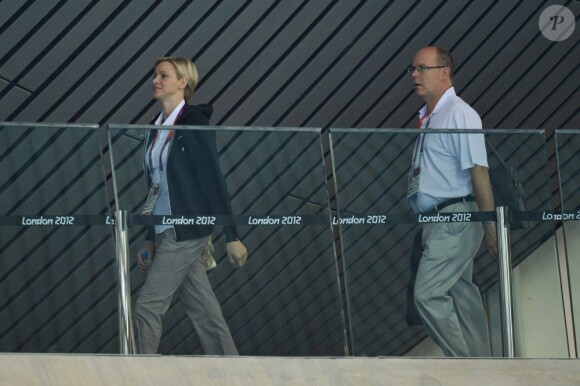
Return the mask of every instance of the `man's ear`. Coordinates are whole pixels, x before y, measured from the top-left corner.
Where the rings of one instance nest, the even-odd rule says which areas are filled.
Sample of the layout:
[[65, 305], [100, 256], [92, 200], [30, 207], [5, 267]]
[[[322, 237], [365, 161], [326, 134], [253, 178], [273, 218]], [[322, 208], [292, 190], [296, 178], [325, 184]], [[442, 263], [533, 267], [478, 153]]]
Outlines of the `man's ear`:
[[448, 67], [445, 67], [441, 69], [443, 70], [442, 73], [444, 75], [442, 75], [444, 79], [449, 80], [451, 80], [450, 75], [450, 71], [452, 70]]
[[445, 75], [445, 79], [446, 79], [451, 83], [453, 83], [453, 79], [451, 79], [451, 68], [447, 67], [445, 67], [444, 69], [443, 67], [443, 72]]

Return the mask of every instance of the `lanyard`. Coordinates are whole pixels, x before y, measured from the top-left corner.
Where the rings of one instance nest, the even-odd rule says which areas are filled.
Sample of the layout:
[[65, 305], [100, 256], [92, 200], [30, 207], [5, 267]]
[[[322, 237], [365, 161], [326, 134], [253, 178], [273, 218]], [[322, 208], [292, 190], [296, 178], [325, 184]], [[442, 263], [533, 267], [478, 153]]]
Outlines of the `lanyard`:
[[[420, 157], [423, 151], [424, 142], [424, 138], [425, 134], [424, 133], [420, 133], [417, 138], [417, 141], [416, 141], [412, 163], [413, 167], [415, 167], [416, 163]], [[421, 129], [423, 121], [427, 114], [420, 118], [420, 119], [418, 123], [418, 128]], [[428, 117], [425, 129], [429, 129], [429, 125], [431, 117], [431, 113]]]
[[[175, 130], [170, 130], [159, 154], [159, 160], [160, 180], [162, 176], [164, 168], [163, 165], [163, 156], [165, 149], [172, 139], [174, 135]], [[149, 169], [152, 177], [153, 174], [153, 161], [152, 159], [154, 147], [155, 149], [155, 144], [159, 136], [159, 130], [157, 130], [154, 138], [149, 148], [148, 155]], [[175, 118], [172, 123], [173, 124], [178, 121], [183, 112], [185, 106], [184, 104]]]
[[[164, 144], [163, 144], [159, 153], [159, 167], [160, 175], [162, 175], [164, 170], [163, 163], [163, 154], [167, 146], [171, 141], [173, 137], [175, 130], [170, 130], [165, 140]], [[149, 168], [151, 175], [153, 172], [153, 154], [156, 142], [159, 136], [159, 130], [157, 130], [154, 138], [149, 148], [148, 155]]]
[[[420, 119], [418, 123], [418, 128], [421, 129], [422, 127], [422, 123], [424, 119], [427, 115], [428, 114], [424, 114]], [[431, 113], [430, 115], [429, 113], [427, 122], [426, 126], [426, 130], [428, 128], [431, 117]]]

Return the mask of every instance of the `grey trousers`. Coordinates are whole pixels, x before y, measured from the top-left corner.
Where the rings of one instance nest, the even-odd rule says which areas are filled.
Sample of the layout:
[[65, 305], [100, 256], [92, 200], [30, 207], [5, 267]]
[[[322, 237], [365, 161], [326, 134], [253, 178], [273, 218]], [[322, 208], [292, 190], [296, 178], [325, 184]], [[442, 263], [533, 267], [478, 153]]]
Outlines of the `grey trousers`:
[[[415, 305], [429, 335], [443, 350], [446, 356], [477, 357], [490, 357], [489, 340], [485, 312], [479, 289], [472, 281], [473, 260], [483, 240], [483, 226], [477, 222], [454, 223], [424, 224], [422, 240], [424, 250], [417, 273], [415, 285]], [[478, 211], [476, 202], [454, 204], [444, 208], [442, 212]]]
[[229, 329], [224, 319], [221, 308], [208, 279], [205, 266], [201, 260], [201, 253], [207, 241], [208, 237], [177, 242], [172, 228], [156, 236], [156, 254], [135, 304], [134, 313], [135, 334], [137, 350], [139, 354], [152, 354], [157, 352], [162, 332], [162, 319], [169, 307], [174, 294], [181, 286], [181, 298], [188, 316], [191, 319], [206, 355], [239, 355]]

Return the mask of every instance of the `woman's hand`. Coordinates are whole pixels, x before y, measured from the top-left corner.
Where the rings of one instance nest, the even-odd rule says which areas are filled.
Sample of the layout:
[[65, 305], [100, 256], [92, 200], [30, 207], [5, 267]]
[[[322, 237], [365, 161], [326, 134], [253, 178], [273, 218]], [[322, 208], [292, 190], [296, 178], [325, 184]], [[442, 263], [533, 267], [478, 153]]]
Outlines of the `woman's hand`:
[[230, 262], [234, 265], [238, 267], [242, 267], [246, 263], [248, 255], [246, 247], [244, 246], [242, 242], [238, 240], [239, 241], [234, 241], [226, 243], [226, 249], [228, 258]]
[[[141, 272], [146, 272], [149, 268], [152, 262], [155, 255], [155, 246], [153, 241], [146, 240], [143, 245], [139, 250], [137, 254], [137, 263], [138, 267]], [[147, 251], [147, 258], [144, 263], [142, 253]]]

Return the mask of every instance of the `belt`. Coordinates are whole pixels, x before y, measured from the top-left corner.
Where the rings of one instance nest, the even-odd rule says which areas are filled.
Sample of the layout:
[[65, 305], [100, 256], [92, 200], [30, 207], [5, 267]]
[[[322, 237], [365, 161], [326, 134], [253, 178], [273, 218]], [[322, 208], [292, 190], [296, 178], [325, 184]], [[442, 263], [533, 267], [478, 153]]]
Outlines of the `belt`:
[[439, 212], [444, 209], [444, 208], [457, 203], [462, 202], [470, 202], [475, 201], [475, 197], [472, 195], [468, 195], [464, 197], [462, 197], [449, 199], [442, 202], [434, 206], [432, 210], [430, 211], [434, 211]]

